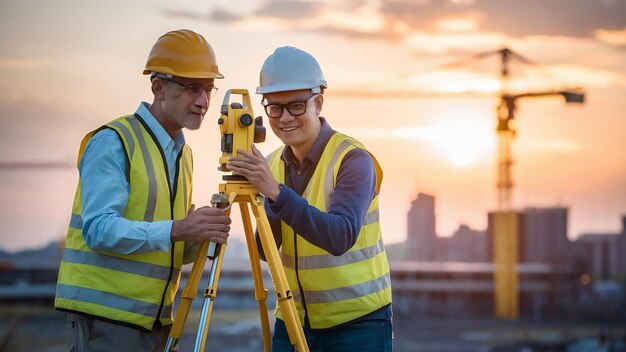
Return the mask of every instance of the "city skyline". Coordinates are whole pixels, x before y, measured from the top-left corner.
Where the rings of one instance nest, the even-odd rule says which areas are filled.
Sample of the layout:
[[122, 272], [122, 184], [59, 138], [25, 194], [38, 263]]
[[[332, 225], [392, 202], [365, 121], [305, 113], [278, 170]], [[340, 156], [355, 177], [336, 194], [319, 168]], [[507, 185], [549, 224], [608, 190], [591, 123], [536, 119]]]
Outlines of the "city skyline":
[[[220, 68], [226, 76], [200, 130], [186, 132], [187, 141], [195, 152], [194, 203], [207, 205], [222, 176], [217, 170], [219, 132], [215, 124], [224, 90], [243, 87], [251, 92], [256, 116], [263, 112], [254, 91], [261, 63], [277, 46], [294, 45], [311, 53], [320, 61], [329, 84], [322, 114], [334, 128], [361, 140], [379, 160], [385, 173], [381, 194], [381, 219], [386, 243], [400, 243], [406, 239], [406, 215], [417, 192], [432, 194], [438, 199], [436, 208], [438, 235], [450, 236], [462, 223], [473, 229], [486, 229], [488, 212], [496, 208], [496, 110], [500, 85], [498, 57], [492, 56], [451, 67], [445, 65], [507, 47], [536, 64], [511, 66], [510, 90], [528, 92], [565, 87], [584, 87], [587, 101], [581, 106], [569, 106], [556, 97], [519, 101], [516, 119], [517, 138], [514, 143], [514, 208], [556, 206], [569, 207], [569, 239], [585, 233], [619, 232], [621, 216], [626, 213], [626, 120], [622, 117], [626, 107], [626, 22], [624, 1], [555, 0], [549, 3], [484, 0], [404, 1], [273, 1], [247, 0], [238, 2], [193, 0], [182, 4], [170, 0], [102, 3], [65, 0], [60, 2], [3, 0], [0, 5], [1, 46], [0, 71], [6, 78], [0, 82], [0, 111], [6, 126], [0, 131], [0, 221], [4, 224], [0, 237], [0, 247], [12, 250], [36, 247], [65, 236], [78, 174], [74, 166], [79, 141], [87, 132], [116, 117], [133, 112], [141, 100], [151, 99], [147, 78], [141, 74], [148, 51], [159, 35], [176, 28], [190, 28], [205, 35], [216, 51]], [[269, 131], [267, 141], [258, 147], [266, 155], [280, 143]], [[378, 93], [374, 96], [351, 96], [341, 93], [356, 91]], [[412, 99], [387, 96], [383, 92], [406, 92]], [[234, 224], [233, 233], [242, 232], [240, 224]], [[44, 163], [49, 168], [24, 167]], [[475, 91], [476, 95], [462, 95], [463, 91]]]

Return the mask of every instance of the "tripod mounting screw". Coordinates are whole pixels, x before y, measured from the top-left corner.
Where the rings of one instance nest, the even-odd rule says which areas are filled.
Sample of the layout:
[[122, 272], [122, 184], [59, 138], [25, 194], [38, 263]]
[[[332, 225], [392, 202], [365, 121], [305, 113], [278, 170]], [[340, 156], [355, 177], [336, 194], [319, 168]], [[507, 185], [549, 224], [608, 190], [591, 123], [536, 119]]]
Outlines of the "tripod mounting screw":
[[217, 193], [212, 195], [211, 200], [211, 204], [215, 207], [220, 208], [224, 208], [228, 206], [229, 202], [229, 198], [226, 194], [222, 193]]

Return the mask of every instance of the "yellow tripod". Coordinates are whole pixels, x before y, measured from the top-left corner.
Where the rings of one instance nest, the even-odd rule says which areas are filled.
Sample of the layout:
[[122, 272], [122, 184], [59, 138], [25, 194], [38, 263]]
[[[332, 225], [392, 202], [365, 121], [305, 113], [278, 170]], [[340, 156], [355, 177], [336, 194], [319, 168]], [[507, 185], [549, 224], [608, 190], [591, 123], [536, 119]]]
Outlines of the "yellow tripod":
[[[229, 215], [232, 203], [239, 203], [255, 287], [255, 295], [258, 305], [264, 341], [264, 351], [271, 351], [271, 337], [267, 312], [267, 291], [264, 287], [257, 246], [252, 227], [248, 205], [250, 205], [256, 221], [259, 237], [269, 268], [275, 290], [276, 300], [284, 316], [285, 323], [291, 344], [295, 346], [297, 351], [309, 351], [294, 302], [264, 208], [264, 198], [242, 175], [223, 175], [225, 182], [220, 184], [218, 193], [213, 195], [211, 202], [215, 207], [224, 208]], [[181, 302], [166, 345], [166, 352], [174, 351], [182, 332], [192, 302], [196, 295], [207, 257], [212, 260], [209, 276], [209, 283], [204, 293], [204, 301], [194, 351], [204, 351], [213, 305], [217, 292], [217, 287], [226, 245], [204, 242], [199, 250], [188, 279], [187, 284], [181, 295]], [[252, 152], [251, 144], [261, 142], [265, 140], [265, 130], [260, 117], [254, 118], [248, 91], [244, 89], [228, 89], [225, 94], [218, 123], [221, 133], [221, 145], [222, 155], [219, 170], [228, 172], [226, 165], [229, 159], [237, 150], [242, 149]], [[231, 96], [241, 96], [241, 102], [230, 102]]]
[[[250, 204], [257, 226], [259, 237], [268, 265], [275, 289], [276, 301], [284, 315], [286, 325], [291, 344], [295, 346], [297, 351], [309, 351], [292, 294], [289, 288], [285, 274], [264, 208], [264, 198], [246, 179], [221, 183], [219, 193], [213, 195], [211, 202], [215, 206], [222, 208], [228, 207], [234, 203], [239, 203], [255, 287], [255, 295], [258, 305], [264, 341], [264, 351], [271, 352], [271, 337], [266, 303], [267, 291], [264, 287], [258, 251], [251, 222], [248, 205]], [[204, 293], [204, 301], [195, 343], [194, 351], [204, 351], [213, 305], [217, 292], [217, 288], [225, 249], [226, 245], [203, 242], [191, 270], [187, 284], [181, 295], [181, 303], [175, 318], [166, 347], [166, 351], [174, 351], [183, 330], [191, 304], [196, 295], [200, 278], [206, 262], [207, 257], [213, 260], [209, 274], [209, 283]]]

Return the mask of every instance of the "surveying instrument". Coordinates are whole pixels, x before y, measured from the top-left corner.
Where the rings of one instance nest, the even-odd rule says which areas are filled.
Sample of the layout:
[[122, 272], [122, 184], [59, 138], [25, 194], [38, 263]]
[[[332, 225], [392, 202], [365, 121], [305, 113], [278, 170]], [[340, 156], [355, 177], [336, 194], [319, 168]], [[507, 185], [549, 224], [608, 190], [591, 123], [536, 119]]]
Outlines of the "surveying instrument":
[[[264, 287], [258, 249], [252, 227], [248, 203], [255, 218], [261, 246], [265, 255], [275, 290], [276, 301], [283, 313], [290, 341], [297, 351], [309, 351], [294, 301], [271, 230], [264, 206], [264, 197], [249, 182], [243, 175], [229, 174], [222, 177], [224, 182], [219, 185], [219, 192], [212, 196], [211, 202], [214, 207], [224, 208], [229, 216], [232, 203], [239, 203], [254, 282], [255, 295], [258, 305], [264, 342], [264, 351], [271, 352], [271, 338], [266, 300], [269, 292]], [[199, 284], [207, 259], [211, 259], [208, 285], [204, 292], [204, 302], [201, 312], [194, 350], [197, 352], [204, 351], [213, 306], [217, 293], [217, 287], [226, 245], [205, 241], [201, 245], [194, 262], [186, 286], [182, 292], [180, 306], [176, 314], [165, 351], [176, 351], [192, 301], [196, 296]], [[221, 147], [222, 155], [219, 159], [220, 165], [218, 169], [223, 172], [229, 172], [225, 164], [240, 149], [252, 152], [252, 143], [259, 143], [265, 141], [265, 129], [262, 124], [261, 116], [254, 118], [249, 95], [247, 89], [231, 89], [226, 92], [221, 108], [221, 115], [218, 121], [221, 134]], [[235, 102], [230, 103], [231, 95], [241, 95], [241, 103]]]

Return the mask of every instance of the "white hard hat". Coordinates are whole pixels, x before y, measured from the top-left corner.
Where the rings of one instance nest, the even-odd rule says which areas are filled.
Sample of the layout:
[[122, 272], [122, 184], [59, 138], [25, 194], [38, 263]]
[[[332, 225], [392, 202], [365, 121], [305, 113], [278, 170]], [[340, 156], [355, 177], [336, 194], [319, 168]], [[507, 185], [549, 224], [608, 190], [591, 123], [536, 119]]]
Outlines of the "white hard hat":
[[321, 93], [321, 87], [327, 88], [327, 84], [319, 64], [314, 57], [306, 52], [291, 46], [278, 47], [264, 62], [260, 74], [260, 83], [256, 90], [256, 94], [264, 94], [277, 92], [310, 89], [312, 93]]

